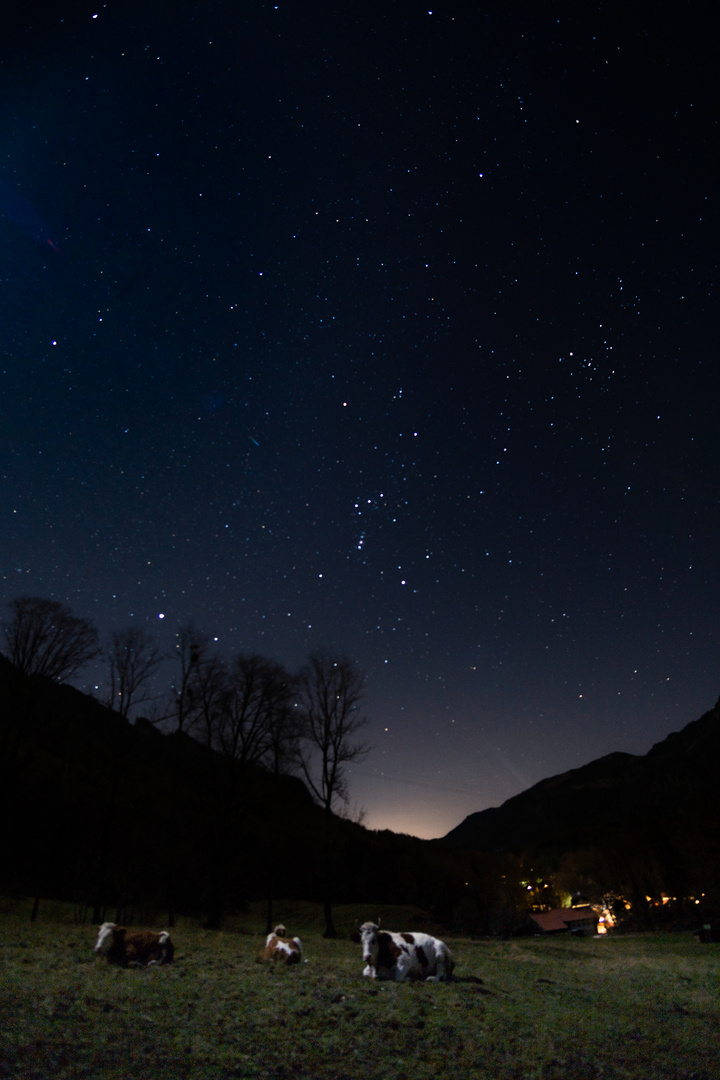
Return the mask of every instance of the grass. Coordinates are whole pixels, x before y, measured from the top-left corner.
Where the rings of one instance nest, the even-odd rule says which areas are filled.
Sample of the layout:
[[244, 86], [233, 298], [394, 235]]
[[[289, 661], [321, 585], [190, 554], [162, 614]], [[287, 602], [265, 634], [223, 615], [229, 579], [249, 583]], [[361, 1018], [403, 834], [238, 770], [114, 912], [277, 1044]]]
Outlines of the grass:
[[[226, 932], [207, 932], [188, 922], [173, 930], [177, 953], [173, 967], [121, 970], [92, 957], [95, 927], [72, 925], [60, 910], [42, 909], [37, 923], [0, 907], [0, 1079], [10, 1080], [203, 1080], [299, 1078], [303, 1080], [427, 1080], [499, 1078], [503, 1080], [715, 1080], [720, 1074], [720, 947], [699, 944], [692, 935], [653, 935], [608, 939], [532, 938], [506, 942], [448, 940], [457, 960], [457, 980], [450, 984], [399, 984], [363, 979], [359, 947], [347, 939], [324, 941], [319, 912], [313, 905], [286, 904], [276, 909], [291, 933], [302, 936], [307, 963], [292, 969], [261, 964], [264, 919], [260, 908], [232, 921]], [[337, 924], [345, 929], [375, 912], [337, 909]], [[398, 929], [411, 927], [416, 914], [384, 911], [384, 922]]]

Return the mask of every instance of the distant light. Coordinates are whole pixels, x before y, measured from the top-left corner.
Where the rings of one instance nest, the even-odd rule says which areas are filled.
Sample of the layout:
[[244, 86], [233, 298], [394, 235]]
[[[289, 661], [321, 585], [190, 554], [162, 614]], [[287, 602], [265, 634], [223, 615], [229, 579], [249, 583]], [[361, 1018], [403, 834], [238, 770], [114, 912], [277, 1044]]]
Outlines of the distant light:
[[158, 617], [161, 621], [165, 617], [164, 613], [160, 613], [159, 612]]

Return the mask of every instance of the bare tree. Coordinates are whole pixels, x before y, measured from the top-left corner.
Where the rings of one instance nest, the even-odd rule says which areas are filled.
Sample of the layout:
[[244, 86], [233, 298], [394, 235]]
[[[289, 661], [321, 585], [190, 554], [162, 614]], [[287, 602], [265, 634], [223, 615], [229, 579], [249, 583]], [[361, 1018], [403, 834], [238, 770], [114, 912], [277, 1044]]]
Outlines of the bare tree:
[[282, 682], [282, 670], [280, 666], [258, 655], [245, 656], [241, 654], [236, 660], [230, 679], [230, 692], [226, 709], [217, 730], [217, 747], [226, 758], [230, 758], [237, 762], [241, 769], [249, 765], [258, 764], [268, 755], [272, 744], [272, 731], [276, 717], [276, 707], [280, 705], [279, 686]]
[[187, 624], [178, 628], [175, 650], [180, 664], [180, 679], [173, 687], [173, 702], [172, 711], [176, 719], [176, 731], [182, 735], [197, 716], [199, 708], [197, 693], [197, 675], [210, 653], [210, 637], [192, 624]]
[[100, 655], [97, 630], [89, 620], [73, 615], [68, 607], [56, 601], [27, 596], [15, 599], [8, 605], [12, 610], [12, 618], [3, 626], [11, 660], [25, 675], [42, 675], [59, 682], [67, 680], [88, 663]]
[[226, 664], [222, 657], [208, 652], [201, 657], [194, 668], [187, 695], [190, 711], [188, 726], [199, 740], [209, 747], [215, 747], [217, 728], [222, 724], [224, 715], [227, 711], [230, 692], [230, 679]]
[[300, 740], [302, 732], [302, 719], [294, 700], [296, 680], [280, 667], [272, 683], [273, 705], [272, 703], [273, 721], [270, 732], [268, 749], [263, 762], [274, 775], [287, 774], [300, 767]]
[[110, 696], [109, 705], [127, 719], [133, 705], [139, 705], [149, 700], [151, 695], [145, 692], [151, 679], [163, 661], [164, 656], [154, 642], [153, 636], [141, 627], [133, 627], [113, 633], [109, 655], [110, 661]]
[[315, 652], [298, 676], [299, 703], [303, 724], [303, 738], [306, 744], [301, 759], [302, 770], [311, 790], [325, 811], [330, 814], [338, 802], [348, 803], [348, 792], [345, 766], [349, 762], [359, 760], [370, 750], [369, 746], [355, 741], [354, 736], [368, 721], [357, 712], [363, 694], [364, 678], [346, 657], [334, 657], [322, 652]]
[[187, 767], [184, 735], [197, 722], [202, 712], [202, 703], [199, 697], [198, 677], [210, 652], [210, 637], [192, 624], [179, 626], [176, 636], [175, 654], [179, 662], [180, 677], [171, 687], [171, 701], [163, 719], [174, 726], [174, 732], [177, 737], [172, 740], [169, 758], [170, 788], [166, 805], [166, 814], [163, 846], [166, 853], [166, 895], [168, 910], [168, 925], [175, 926], [177, 898], [182, 889], [181, 853], [183, 826], [183, 786], [186, 781], [185, 771]]
[[[148, 695], [138, 697], [164, 659], [149, 633], [139, 626], [113, 633], [109, 652], [110, 668], [110, 692], [108, 705], [127, 721], [132, 706], [148, 700]], [[109, 735], [108, 741], [111, 757], [104, 807], [100, 816], [100, 828], [95, 877], [94, 918], [99, 920], [107, 877], [113, 832], [117, 826], [119, 795], [128, 749], [124, 725], [114, 725], [114, 734]]]
[[356, 740], [357, 733], [368, 721], [357, 712], [363, 691], [364, 677], [347, 658], [316, 651], [298, 676], [299, 706], [303, 723], [304, 746], [301, 755], [302, 772], [312, 792], [325, 812], [324, 850], [324, 889], [325, 937], [336, 937], [332, 914], [331, 837], [331, 819], [334, 805], [348, 802], [346, 764], [360, 759], [369, 752], [370, 747]]
[[244, 780], [248, 769], [265, 761], [272, 751], [274, 727], [288, 705], [289, 677], [279, 665], [258, 655], [239, 655], [229, 670], [219, 657], [208, 656], [198, 668], [192, 685], [195, 699], [199, 704], [197, 724], [202, 732], [202, 741], [214, 752], [207, 759], [211, 773], [212, 815], [207, 874], [208, 906], [207, 927], [218, 928], [222, 921], [228, 862], [246, 810], [243, 798]]

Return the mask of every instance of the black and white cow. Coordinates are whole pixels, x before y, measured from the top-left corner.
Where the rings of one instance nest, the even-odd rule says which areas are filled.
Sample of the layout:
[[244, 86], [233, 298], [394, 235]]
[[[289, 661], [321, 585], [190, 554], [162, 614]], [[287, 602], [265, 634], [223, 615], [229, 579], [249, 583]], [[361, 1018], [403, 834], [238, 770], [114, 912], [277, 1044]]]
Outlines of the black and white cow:
[[399, 982], [409, 979], [419, 979], [427, 981], [446, 981], [451, 978], [454, 965], [452, 955], [443, 941], [424, 933], [398, 933], [381, 930], [377, 924], [367, 921], [359, 929], [358, 936], [363, 948], [363, 959], [366, 965], [363, 975], [373, 978], [384, 976]]

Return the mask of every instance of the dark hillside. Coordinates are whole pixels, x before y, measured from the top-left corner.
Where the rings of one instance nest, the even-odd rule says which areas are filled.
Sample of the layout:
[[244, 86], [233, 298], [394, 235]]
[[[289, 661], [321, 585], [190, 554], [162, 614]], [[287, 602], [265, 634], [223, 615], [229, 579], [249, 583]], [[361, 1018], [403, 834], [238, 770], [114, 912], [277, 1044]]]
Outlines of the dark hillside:
[[717, 894], [720, 887], [720, 786], [717, 781], [717, 762], [720, 758], [720, 702], [710, 712], [657, 744], [644, 756], [615, 753], [568, 772], [543, 781], [500, 806], [472, 814], [438, 843], [449, 848], [469, 848], [495, 853], [510, 853], [553, 872], [572, 867], [578, 875], [590, 868], [595, 884], [609, 891], [621, 891], [634, 897], [664, 893], [679, 895]]
[[[0, 767], [1, 771], [0, 811], [10, 827], [3, 831], [0, 888], [63, 896], [94, 906], [96, 900], [123, 906], [164, 903], [174, 863], [182, 864], [183, 904], [199, 908], [203, 903], [203, 875], [217, 826], [215, 794], [220, 760], [188, 736], [163, 735], [145, 721], [133, 725], [75, 688], [41, 679], [20, 677], [4, 657], [0, 657]], [[320, 814], [300, 779], [252, 770], [242, 777], [242, 794], [234, 810], [238, 855], [242, 849], [245, 864], [241, 884], [234, 869], [231, 886], [236, 902], [244, 900], [248, 891], [265, 890], [271, 863], [263, 852], [273, 849], [272, 836], [291, 835], [298, 839], [314, 834]], [[280, 889], [290, 874], [312, 892], [315, 860], [294, 858], [291, 844], [281, 871], [271, 869]]]
[[[251, 900], [277, 898], [322, 899], [323, 814], [300, 779], [251, 767], [241, 771], [187, 735], [163, 734], [146, 721], [131, 724], [76, 688], [22, 675], [0, 654], [0, 818], [8, 827], [0, 831], [0, 892], [64, 898], [92, 918], [103, 912], [129, 919], [140, 913], [184, 911], [204, 915], [219, 894], [227, 912]], [[517, 879], [516, 871], [503, 875], [513, 861], [474, 853], [441, 851], [429, 842], [388, 832], [377, 833], [335, 816], [331, 840], [334, 902], [413, 903], [451, 921], [467, 894], [481, 895], [474, 921], [508, 919], [496, 913], [515, 901], [509, 881]], [[231, 801], [224, 797], [230, 787], [235, 793]]]
[[618, 823], [626, 812], [627, 781], [638, 759], [628, 754], [614, 753], [577, 769], [542, 781], [523, 793], [508, 800], [502, 806], [471, 814], [442, 840], [443, 845], [476, 847], [482, 850], [520, 854], [528, 849], [549, 844], [562, 848], [577, 846], [581, 842], [592, 841], [607, 830], [608, 820]]
[[[76, 689], [36, 677], [25, 678], [0, 654], [0, 858], [0, 892], [69, 899], [89, 917], [182, 911], [204, 915], [221, 899], [224, 911], [236, 910], [248, 901], [281, 897], [320, 901], [323, 889], [323, 814], [300, 779], [255, 768], [240, 769], [187, 735], [163, 734], [145, 720], [132, 724]], [[437, 918], [468, 932], [504, 932], [512, 925], [515, 910], [526, 905], [519, 881], [530, 872], [546, 876], [567, 892], [580, 890], [596, 897], [618, 892], [640, 907], [646, 896], [720, 894], [720, 791], [714, 774], [720, 753], [720, 711], [716, 708], [640, 756], [616, 753], [540, 783], [499, 807], [471, 815], [441, 841], [425, 841], [387, 831], [373, 832], [340, 817], [331, 818], [332, 896], [335, 903], [410, 904], [433, 910]]]

